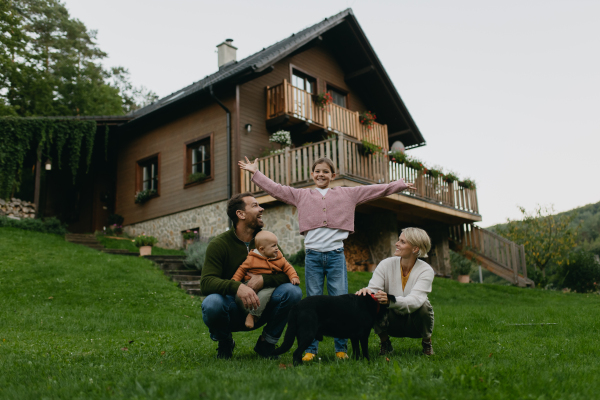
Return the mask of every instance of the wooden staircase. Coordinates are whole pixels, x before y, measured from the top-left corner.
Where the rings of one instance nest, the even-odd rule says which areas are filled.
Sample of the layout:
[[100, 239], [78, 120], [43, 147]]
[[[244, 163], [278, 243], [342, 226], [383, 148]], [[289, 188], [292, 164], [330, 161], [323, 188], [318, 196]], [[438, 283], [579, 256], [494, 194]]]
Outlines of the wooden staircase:
[[450, 228], [450, 242], [454, 250], [460, 251], [468, 258], [479, 263], [482, 267], [495, 274], [507, 280], [513, 284], [520, 287], [535, 287], [534, 281], [528, 278], [525, 259], [525, 253], [523, 245], [519, 245], [490, 231], [471, 224], [463, 224]]

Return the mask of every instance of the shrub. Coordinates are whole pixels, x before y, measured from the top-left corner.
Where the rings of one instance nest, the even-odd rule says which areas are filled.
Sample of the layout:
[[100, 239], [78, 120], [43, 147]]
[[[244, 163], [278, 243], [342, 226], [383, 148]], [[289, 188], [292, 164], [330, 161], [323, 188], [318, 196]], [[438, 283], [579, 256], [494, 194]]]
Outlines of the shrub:
[[106, 228], [105, 229], [104, 233], [107, 235], [121, 235], [123, 232], [122, 226], [117, 224], [113, 224]]
[[563, 264], [559, 272], [559, 285], [564, 288], [569, 288], [579, 293], [594, 292], [600, 288], [600, 264], [596, 261], [593, 253], [583, 250], [579, 250], [570, 254], [568, 263]]
[[108, 225], [115, 225], [122, 226], [124, 221], [124, 217], [118, 214], [110, 214], [108, 217], [107, 221]]
[[450, 262], [452, 270], [453, 275], [466, 275], [470, 274], [472, 268], [476, 266], [476, 263], [466, 257], [462, 254], [454, 251], [450, 251]]
[[185, 264], [189, 266], [194, 267], [198, 270], [201, 271], [203, 267], [209, 242], [213, 239], [209, 238], [207, 239], [202, 239], [191, 244], [185, 251], [187, 256], [185, 260]]
[[303, 267], [305, 266], [305, 261], [306, 253], [304, 247], [296, 253], [287, 258], [287, 261], [294, 266], [298, 266]]
[[290, 133], [289, 131], [280, 130], [280, 131], [275, 132], [269, 139], [270, 142], [279, 144], [282, 146], [290, 146], [292, 143]]
[[22, 219], [18, 220], [6, 217], [0, 217], [0, 227], [11, 227], [26, 230], [60, 235], [64, 235], [68, 232], [65, 225], [61, 221], [54, 217], [47, 218], [43, 220], [39, 219]]
[[142, 235], [136, 237], [133, 241], [136, 247], [149, 246], [154, 246], [158, 241], [155, 237], [151, 236], [147, 236], [142, 234]]
[[188, 240], [195, 239], [198, 232], [199, 231], [194, 231], [188, 230], [185, 232], [183, 232], [183, 238], [184, 240]]

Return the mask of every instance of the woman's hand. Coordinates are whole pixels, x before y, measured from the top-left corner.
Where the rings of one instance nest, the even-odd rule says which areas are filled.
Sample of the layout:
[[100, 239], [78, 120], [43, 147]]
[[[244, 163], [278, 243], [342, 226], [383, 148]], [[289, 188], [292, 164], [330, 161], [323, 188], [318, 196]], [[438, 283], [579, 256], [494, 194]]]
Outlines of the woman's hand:
[[258, 170], [258, 158], [255, 159], [253, 163], [252, 164], [246, 156], [245, 158], [246, 162], [244, 163], [243, 161], [239, 161], [238, 164], [241, 169], [246, 170], [252, 173], [253, 174], [257, 172]]
[[384, 305], [389, 304], [388, 296], [387, 293], [382, 291], [378, 291], [374, 296], [375, 298], [379, 303]]
[[414, 183], [407, 183], [405, 184], [409, 187], [407, 189], [409, 190], [416, 191], [417, 189]]
[[370, 295], [371, 293], [371, 291], [367, 288], [363, 288], [356, 292], [355, 295], [363, 295], [361, 296]]

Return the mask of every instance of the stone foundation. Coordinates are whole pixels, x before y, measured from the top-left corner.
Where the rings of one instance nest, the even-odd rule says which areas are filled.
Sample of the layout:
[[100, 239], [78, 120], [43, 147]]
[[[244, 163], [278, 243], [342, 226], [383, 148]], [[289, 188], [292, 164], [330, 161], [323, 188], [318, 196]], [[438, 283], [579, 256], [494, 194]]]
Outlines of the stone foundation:
[[[213, 237], [227, 230], [229, 221], [226, 213], [227, 201], [221, 202], [131, 225], [125, 226], [124, 231], [132, 237], [142, 234], [156, 237], [158, 241], [157, 246], [174, 249], [184, 248], [182, 232], [198, 228], [200, 237]], [[278, 237], [280, 246], [286, 255], [291, 255], [303, 248], [303, 238], [300, 234], [296, 208], [286, 204], [274, 206], [268, 206], [263, 213], [263, 220], [265, 224], [265, 229], [273, 232]]]
[[6, 200], [0, 199], [0, 216], [7, 216], [11, 218], [22, 219], [30, 218], [31, 219], [35, 218], [35, 204], [25, 201], [19, 199], [13, 198], [10, 200]]
[[206, 238], [215, 236], [225, 231], [228, 227], [229, 220], [226, 213], [226, 201], [216, 203], [147, 221], [134, 224], [128, 225], [123, 228], [126, 233], [133, 237], [143, 234], [156, 237], [158, 240], [157, 246], [165, 248], [176, 249], [183, 248], [183, 239], [182, 232], [191, 229], [199, 228], [199, 235]]

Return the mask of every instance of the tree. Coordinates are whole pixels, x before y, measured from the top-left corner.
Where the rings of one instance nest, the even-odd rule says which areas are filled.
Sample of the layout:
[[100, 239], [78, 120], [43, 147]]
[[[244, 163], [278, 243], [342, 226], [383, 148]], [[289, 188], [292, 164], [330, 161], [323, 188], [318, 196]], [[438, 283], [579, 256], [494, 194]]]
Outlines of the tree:
[[523, 217], [521, 221], [508, 219], [506, 225], [498, 228], [499, 233], [506, 238], [524, 246], [526, 255], [526, 263], [542, 273], [542, 277], [546, 278], [546, 267], [552, 263], [561, 266], [569, 263], [569, 253], [576, 247], [577, 227], [570, 227], [574, 215], [555, 215], [553, 207], [542, 207], [538, 205], [532, 213], [528, 213], [525, 208], [519, 207]]
[[[37, 116], [108, 115], [120, 115], [138, 107], [136, 101], [146, 102], [145, 96], [153, 96], [152, 92], [142, 89], [135, 89], [128, 82], [129, 76], [122, 67], [110, 70], [105, 70], [99, 62], [107, 56], [96, 44], [96, 32], [88, 30], [81, 21], [71, 18], [65, 6], [59, 0], [13, 0], [2, 2], [0, 6], [0, 25], [3, 31], [0, 40], [0, 115]], [[131, 93], [122, 92], [122, 87], [128, 84]], [[122, 81], [120, 86], [114, 83], [114, 79]]]

